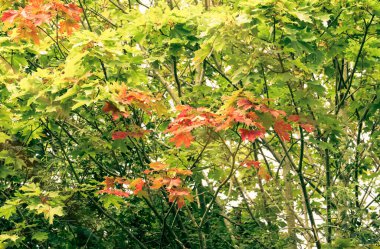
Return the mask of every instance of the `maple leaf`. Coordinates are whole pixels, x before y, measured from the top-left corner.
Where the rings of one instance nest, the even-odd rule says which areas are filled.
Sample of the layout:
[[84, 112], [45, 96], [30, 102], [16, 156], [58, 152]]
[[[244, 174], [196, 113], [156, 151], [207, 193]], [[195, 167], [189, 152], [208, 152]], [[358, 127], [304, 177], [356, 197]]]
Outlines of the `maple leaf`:
[[120, 116], [120, 115], [126, 118], [130, 115], [129, 114], [128, 112], [120, 112], [118, 108], [116, 106], [109, 102], [105, 102], [105, 103], [102, 109], [105, 113], [111, 112], [111, 114], [113, 118], [113, 120], [117, 120]]
[[151, 168], [156, 171], [161, 171], [159, 170], [167, 169], [168, 167], [168, 165], [164, 163], [158, 162], [152, 162], [149, 164], [150, 168]]
[[248, 169], [252, 167], [250, 166], [254, 166], [257, 169], [259, 169], [260, 165], [260, 162], [252, 160], [248, 160], [244, 161], [240, 164], [243, 166], [248, 168]]
[[118, 140], [125, 139], [127, 137], [127, 133], [122, 131], [115, 131], [117, 132], [113, 132], [112, 135], [112, 139], [114, 140]]
[[134, 193], [136, 196], [141, 190], [142, 192], [142, 189], [145, 184], [144, 180], [142, 178], [138, 178], [134, 180], [128, 185], [135, 188]]
[[16, 39], [24, 39], [29, 40], [31, 39], [34, 43], [38, 45], [40, 42], [40, 40], [38, 36], [38, 32], [37, 28], [34, 24], [34, 23], [28, 20], [24, 20], [24, 21], [20, 23], [16, 29], [17, 36]]
[[104, 194], [102, 193], [114, 195], [122, 197], [128, 197], [131, 195], [127, 192], [125, 192], [121, 190], [117, 189], [104, 189], [97, 192], [100, 194]]
[[147, 130], [143, 129], [140, 127], [136, 125], [132, 126], [132, 131], [127, 131], [126, 133], [128, 137], [139, 138], [140, 138], [151, 132], [151, 130]]
[[192, 175], [192, 171], [191, 170], [187, 170], [175, 168], [171, 168], [173, 169], [169, 169], [168, 172], [169, 174], [169, 172], [173, 172], [177, 175]]
[[276, 110], [269, 108], [264, 104], [259, 104], [261, 105], [258, 105], [254, 108], [257, 110], [264, 113], [268, 113], [269, 112], [273, 117], [278, 118], [280, 116], [286, 116], [286, 112], [281, 110]]
[[287, 123], [282, 120], [281, 120], [274, 122], [274, 129], [279, 136], [281, 140], [286, 141], [290, 141], [290, 134], [288, 132], [292, 130], [292, 129], [291, 125]]
[[149, 174], [153, 172], [153, 170], [149, 170], [147, 169], [142, 172], [145, 174]]
[[264, 167], [260, 167], [257, 174], [262, 178], [263, 178], [267, 181], [269, 181], [271, 177], [270, 175]]
[[103, 180], [103, 184], [107, 185], [104, 187], [106, 188], [113, 188], [114, 186], [114, 179], [115, 181], [114, 177], [110, 177], [106, 176], [104, 182]]
[[121, 177], [116, 177], [115, 180], [115, 182], [121, 185], [125, 184], [129, 184], [129, 182], [125, 179]]
[[256, 140], [258, 137], [263, 138], [265, 134], [265, 130], [249, 130], [240, 128], [239, 131], [241, 135], [243, 141], [247, 140], [252, 142]]
[[178, 208], [182, 208], [185, 204], [185, 198], [189, 201], [193, 201], [193, 198], [190, 192], [187, 188], [175, 188], [169, 190], [169, 202], [172, 202], [177, 201]]
[[159, 178], [155, 178], [153, 181], [151, 186], [150, 187], [151, 189], [155, 189], [156, 190], [161, 188], [164, 184], [164, 179], [161, 177], [157, 177]]
[[313, 132], [315, 128], [314, 127], [313, 125], [309, 124], [300, 124], [300, 128], [301, 127], [308, 132]]
[[166, 187], [168, 190], [174, 187], [176, 187], [180, 186], [181, 182], [181, 179], [179, 178], [165, 178], [163, 182], [167, 187]]
[[118, 189], [114, 189], [110, 191], [110, 194], [122, 197], [129, 197], [130, 195], [129, 193]]
[[80, 26], [78, 22], [72, 19], [65, 19], [67, 20], [60, 21], [59, 24], [59, 32], [61, 33], [65, 33], [65, 32], [69, 35], [70, 35], [74, 32], [73, 31], [80, 28]]
[[19, 16], [19, 11], [15, 10], [9, 10], [4, 12], [3, 11], [2, 19], [1, 17], [2, 22], [4, 22], [13, 23], [15, 19]]
[[49, 10], [50, 8], [49, 4], [43, 5], [43, 1], [30, 1], [28, 5], [21, 11], [21, 15], [25, 18], [33, 22], [36, 26], [40, 25], [44, 23], [47, 23], [51, 21], [52, 15], [53, 13]]
[[239, 99], [237, 102], [237, 106], [242, 108], [243, 110], [247, 110], [253, 107], [253, 104], [250, 100], [246, 99]]
[[246, 117], [253, 121], [258, 119], [259, 118], [255, 112], [248, 112], [246, 115]]
[[218, 128], [217, 126], [216, 131], [224, 130], [230, 127], [233, 123], [234, 122], [241, 122], [249, 125], [253, 122], [248, 118], [246, 117], [245, 112], [241, 110], [237, 110], [233, 107], [228, 107], [230, 108], [225, 109], [221, 115], [217, 118]]
[[291, 115], [287, 117], [287, 120], [291, 122], [298, 122], [300, 120], [300, 116], [298, 115]]
[[185, 132], [187, 133], [181, 133], [177, 134], [168, 141], [175, 143], [176, 147], [181, 147], [183, 145], [187, 148], [189, 147], [194, 138], [193, 137], [190, 132]]
[[270, 111], [271, 115], [275, 117], [276, 118], [278, 118], [280, 116], [286, 116], [286, 112], [281, 110], [275, 110], [271, 109]]

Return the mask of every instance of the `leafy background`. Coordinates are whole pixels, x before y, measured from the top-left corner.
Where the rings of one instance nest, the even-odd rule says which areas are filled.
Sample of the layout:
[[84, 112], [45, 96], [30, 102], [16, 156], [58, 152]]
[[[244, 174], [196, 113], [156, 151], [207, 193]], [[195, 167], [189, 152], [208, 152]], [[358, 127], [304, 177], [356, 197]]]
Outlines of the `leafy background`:
[[[375, 0], [351, 1], [289, 1], [210, 0], [200, 1], [176, 0], [146, 2], [134, 1], [16, 1], [1, 0], [2, 19], [0, 41], [0, 248], [291, 248], [379, 248], [379, 167], [379, 78], [380, 74], [379, 5]], [[279, 139], [278, 130], [288, 132], [285, 128], [274, 130], [273, 117], [264, 113], [259, 117], [267, 132], [264, 137], [246, 141], [238, 131], [247, 126], [236, 121], [225, 130], [217, 131], [204, 125], [192, 131], [193, 141], [172, 143], [168, 127], [179, 115], [174, 106], [187, 105], [216, 113], [231, 106], [241, 97], [259, 99], [270, 108], [297, 115], [315, 128], [308, 132], [293, 124], [290, 141]], [[181, 176], [182, 185], [190, 190], [193, 199], [186, 200], [182, 208], [168, 198], [168, 192], [163, 188], [152, 190], [147, 183], [142, 192], [128, 197], [98, 193], [104, 186], [105, 177], [119, 177], [126, 180], [143, 179], [148, 183], [149, 178], [144, 172], [155, 161], [165, 162], [172, 169], [192, 170], [192, 176]], [[145, 135], [125, 136], [121, 140], [113, 137], [117, 131], [141, 131], [150, 130]], [[6, 15], [22, 9], [28, 9], [25, 15], [11, 21]], [[240, 166], [247, 159], [261, 162], [259, 168]], [[130, 102], [119, 100], [124, 88], [134, 96]], [[42, 15], [42, 7], [53, 3], [60, 7], [49, 7], [48, 15]]]

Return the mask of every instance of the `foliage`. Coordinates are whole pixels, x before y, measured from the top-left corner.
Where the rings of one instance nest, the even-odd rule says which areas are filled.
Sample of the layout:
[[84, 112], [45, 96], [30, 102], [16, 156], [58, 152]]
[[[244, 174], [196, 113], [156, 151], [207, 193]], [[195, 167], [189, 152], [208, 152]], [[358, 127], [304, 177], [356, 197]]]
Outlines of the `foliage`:
[[380, 6], [376, 0], [352, 1], [279, 0], [175, 1], [120, 1], [108, 0], [48, 1], [40, 0], [18, 1], [0, 0], [1, 21], [0, 56], [0, 248], [298, 248], [377, 248], [380, 236], [379, 209], [380, 194], [379, 107], [380, 54], [379, 25]]

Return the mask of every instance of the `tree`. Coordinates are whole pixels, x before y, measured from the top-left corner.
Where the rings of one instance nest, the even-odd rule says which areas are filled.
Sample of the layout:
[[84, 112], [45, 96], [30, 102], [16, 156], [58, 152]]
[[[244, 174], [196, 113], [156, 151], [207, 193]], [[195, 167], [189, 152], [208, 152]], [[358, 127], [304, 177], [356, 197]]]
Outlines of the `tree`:
[[2, 17], [0, 75], [0, 248], [9, 248], [301, 248], [375, 248], [379, 240], [379, 116], [379, 4], [375, 1], [251, 1], [247, 0], [223, 1], [112, 1], [47, 1], [41, 0], [15, 1], [1, 0]]

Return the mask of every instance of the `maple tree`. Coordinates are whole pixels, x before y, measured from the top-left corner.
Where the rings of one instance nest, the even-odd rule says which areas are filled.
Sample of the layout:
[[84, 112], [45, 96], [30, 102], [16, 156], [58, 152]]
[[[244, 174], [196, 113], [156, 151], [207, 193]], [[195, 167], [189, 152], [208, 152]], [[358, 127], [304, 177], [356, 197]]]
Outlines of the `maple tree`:
[[0, 52], [0, 248], [291, 248], [376, 248], [379, 241], [379, 147], [379, 42], [378, 33], [380, 6], [376, 0], [352, 1], [263, 0], [193, 1], [124, 1], [0, 0], [1, 21]]

